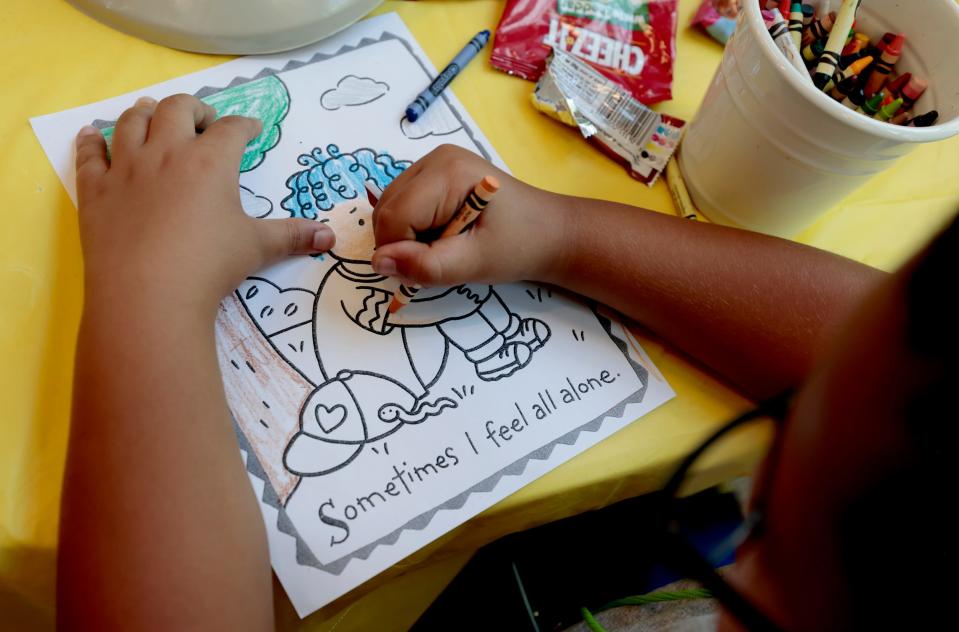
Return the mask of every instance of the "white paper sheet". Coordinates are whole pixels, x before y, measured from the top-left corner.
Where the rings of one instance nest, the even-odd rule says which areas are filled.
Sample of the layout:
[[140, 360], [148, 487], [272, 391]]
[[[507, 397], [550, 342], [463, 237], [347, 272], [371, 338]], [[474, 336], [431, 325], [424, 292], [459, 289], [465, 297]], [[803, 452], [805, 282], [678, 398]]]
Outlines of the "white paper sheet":
[[81, 126], [92, 122], [111, 134], [113, 120], [139, 96], [191, 92], [216, 105], [221, 113], [255, 114], [265, 120], [264, 133], [247, 148], [240, 177], [242, 205], [252, 217], [301, 216], [332, 223], [339, 238], [332, 256], [294, 258], [252, 276], [221, 305], [217, 325], [219, 358], [243, 456], [267, 525], [272, 564], [300, 616], [311, 613], [672, 397], [670, 388], [619, 323], [558, 292], [528, 284], [423, 290], [412, 304], [392, 317], [385, 310], [396, 283], [375, 274], [370, 266], [372, 205], [376, 194], [412, 162], [442, 143], [456, 143], [506, 168], [458, 100], [448, 92], [415, 125], [399, 118], [408, 103], [436, 72], [398, 15], [388, 14], [367, 20], [324, 42], [286, 54], [243, 58], [113, 99], [34, 119], [33, 128], [74, 201], [73, 136]]

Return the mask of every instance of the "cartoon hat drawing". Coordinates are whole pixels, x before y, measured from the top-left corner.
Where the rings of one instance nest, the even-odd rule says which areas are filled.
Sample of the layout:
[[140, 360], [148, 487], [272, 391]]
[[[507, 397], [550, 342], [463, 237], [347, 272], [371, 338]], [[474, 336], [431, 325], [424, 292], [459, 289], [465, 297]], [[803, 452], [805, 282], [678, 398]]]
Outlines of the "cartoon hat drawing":
[[[385, 407], [396, 407], [407, 411], [415, 406], [416, 400], [413, 394], [399, 383], [387, 377], [367, 372], [342, 371], [333, 379], [317, 387], [306, 401], [300, 415], [300, 429], [289, 442], [283, 456], [284, 467], [298, 476], [316, 476], [328, 474], [346, 465], [358, 456], [366, 443], [382, 439], [399, 429], [403, 424], [397, 418], [383, 419], [379, 411]], [[359, 401], [365, 402], [361, 408]]]

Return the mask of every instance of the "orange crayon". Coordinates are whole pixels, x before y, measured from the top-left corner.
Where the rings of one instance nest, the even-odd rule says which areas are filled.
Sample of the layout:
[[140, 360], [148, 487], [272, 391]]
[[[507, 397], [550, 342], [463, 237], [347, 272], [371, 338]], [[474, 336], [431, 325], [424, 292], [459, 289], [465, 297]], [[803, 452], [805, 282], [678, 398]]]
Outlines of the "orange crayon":
[[852, 76], [860, 75], [872, 64], [873, 60], [872, 56], [868, 56], [855, 61], [845, 68], [838, 71], [822, 90], [829, 92], [833, 90], [835, 86]]
[[[477, 220], [500, 187], [498, 180], [493, 176], [485, 176], [474, 188], [458, 211], [453, 216], [438, 239], [450, 237], [465, 232]], [[388, 309], [391, 314], [395, 313], [410, 302], [421, 288], [419, 285], [409, 286], [401, 285], [395, 293]]]
[[485, 176], [474, 188], [473, 192], [467, 197], [463, 205], [446, 226], [440, 238], [452, 236], [464, 232], [480, 215], [500, 187], [498, 180], [492, 176]]

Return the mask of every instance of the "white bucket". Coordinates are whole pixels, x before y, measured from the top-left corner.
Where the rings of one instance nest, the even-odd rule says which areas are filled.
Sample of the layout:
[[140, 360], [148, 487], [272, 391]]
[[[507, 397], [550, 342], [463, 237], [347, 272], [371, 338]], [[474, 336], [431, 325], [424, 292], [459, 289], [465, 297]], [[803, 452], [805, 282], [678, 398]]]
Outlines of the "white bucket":
[[680, 165], [693, 200], [710, 220], [786, 237], [793, 236], [867, 180], [887, 168], [918, 143], [932, 142], [959, 134], [959, 5], [953, 0], [863, 0], [857, 15], [856, 29], [868, 33], [874, 41], [888, 31], [904, 33], [907, 38], [897, 73], [911, 72], [927, 79], [930, 85], [913, 109], [916, 114], [935, 109], [941, 113], [938, 124], [925, 128], [902, 127], [878, 121], [847, 108], [819, 90], [788, 63], [769, 36], [756, 0], [745, 0], [736, 29], [700, 109], [690, 125], [680, 151]]

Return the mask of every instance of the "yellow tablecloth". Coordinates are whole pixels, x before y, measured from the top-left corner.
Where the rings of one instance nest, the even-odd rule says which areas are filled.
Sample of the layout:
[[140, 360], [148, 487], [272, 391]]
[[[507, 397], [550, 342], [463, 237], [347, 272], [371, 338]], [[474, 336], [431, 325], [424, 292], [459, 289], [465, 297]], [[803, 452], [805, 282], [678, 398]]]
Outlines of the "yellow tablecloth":
[[[82, 265], [75, 210], [29, 128], [27, 118], [98, 100], [223, 62], [227, 59], [168, 50], [116, 32], [82, 15], [61, 0], [6, 0], [0, 10], [0, 193], [0, 517], [0, 628], [39, 629], [52, 626], [58, 505], [68, 426], [73, 348], [82, 301]], [[300, 623], [280, 591], [276, 594], [279, 627], [321, 630], [405, 629], [459, 569], [475, 548], [504, 534], [649, 491], [659, 484], [671, 466], [702, 437], [746, 403], [723, 385], [647, 335], [638, 336], [678, 395], [673, 401], [502, 502], [382, 576]], [[517, 176], [538, 186], [570, 194], [598, 197], [673, 212], [664, 183], [648, 190], [566, 128], [537, 113], [527, 104], [531, 83], [501, 74], [478, 60], [456, 81], [454, 90]], [[919, 148], [843, 202], [800, 236], [800, 240], [888, 270], [900, 264], [959, 208], [959, 139]], [[502, 1], [387, 2], [380, 11], [397, 10], [438, 67], [442, 66], [479, 28], [496, 28]], [[661, 109], [689, 120], [695, 111], [721, 55], [721, 47], [700, 32], [687, 27], [699, 0], [681, 0], [674, 99]], [[757, 457], [760, 441], [743, 439], [698, 474], [700, 487], [745, 471]], [[731, 166], [731, 176], [746, 180], [763, 174], [741, 174]]]

